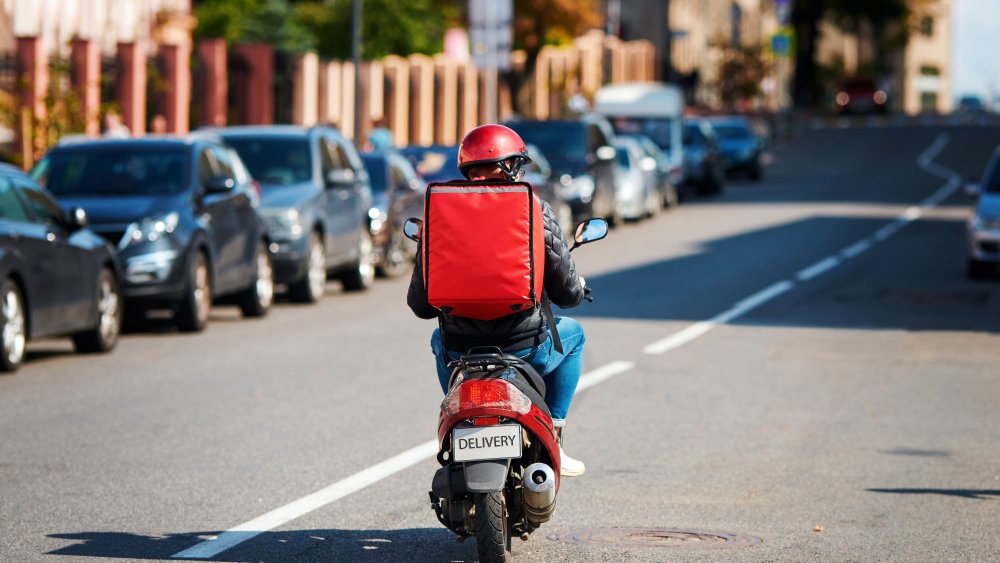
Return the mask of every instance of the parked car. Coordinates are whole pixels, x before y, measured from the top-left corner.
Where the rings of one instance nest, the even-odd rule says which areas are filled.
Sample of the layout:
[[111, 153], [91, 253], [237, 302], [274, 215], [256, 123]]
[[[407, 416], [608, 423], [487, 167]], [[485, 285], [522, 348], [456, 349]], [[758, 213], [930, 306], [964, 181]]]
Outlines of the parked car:
[[560, 184], [558, 178], [554, 177], [551, 166], [544, 154], [533, 144], [527, 142], [526, 147], [531, 162], [524, 166], [525, 174], [523, 180], [532, 185], [536, 194], [550, 205], [564, 234], [568, 237], [573, 233], [575, 226], [572, 208], [568, 202], [564, 200], [560, 192]]
[[395, 277], [405, 272], [415, 257], [416, 246], [407, 242], [402, 230], [404, 222], [410, 218], [422, 218], [426, 183], [419, 177], [408, 159], [396, 152], [373, 151], [362, 153], [361, 157], [371, 181], [372, 205], [370, 209], [371, 229], [374, 239], [374, 263], [378, 274], [384, 277]]
[[656, 188], [655, 167], [655, 159], [645, 153], [636, 140], [628, 137], [620, 137], [616, 142], [618, 166], [617, 170], [618, 178], [616, 182], [616, 203], [619, 215], [626, 220], [635, 221], [652, 216], [662, 207], [662, 200]]
[[683, 185], [682, 117], [684, 109], [684, 97], [681, 89], [674, 85], [659, 83], [644, 82], [607, 85], [599, 89], [594, 95], [595, 111], [609, 119], [617, 135], [630, 135], [649, 138], [658, 146], [660, 167], [667, 171], [670, 183], [675, 191]]
[[42, 337], [70, 335], [77, 352], [107, 352], [114, 348], [119, 338], [123, 310], [120, 286], [122, 274], [113, 246], [88, 229], [86, 213], [80, 208], [65, 212], [49, 193], [13, 166], [0, 164], [0, 334], [0, 371], [15, 371], [24, 362], [26, 341]]
[[975, 279], [983, 278], [995, 272], [1000, 262], [1000, 148], [998, 146], [987, 166], [982, 179], [972, 186], [971, 195], [977, 196], [977, 200], [967, 223], [967, 238], [968, 256], [967, 269], [969, 277]]
[[643, 151], [644, 157], [651, 158], [652, 162], [648, 161], [646, 166], [652, 166], [654, 182], [662, 207], [669, 208], [678, 205], [680, 197], [675, 181], [681, 177], [679, 171], [675, 174], [673, 168], [656, 143], [646, 135], [618, 135], [618, 139], [627, 138], [635, 140]]
[[835, 108], [840, 115], [853, 114], [888, 114], [889, 101], [887, 92], [879, 87], [871, 77], [853, 76], [841, 81], [834, 96]]
[[369, 176], [353, 143], [332, 127], [266, 126], [237, 126], [214, 130], [238, 153], [262, 188], [260, 212], [268, 226], [276, 283], [287, 284], [289, 297], [296, 302], [312, 303], [320, 299], [325, 291], [327, 278], [338, 278], [347, 291], [365, 290], [371, 286], [375, 276], [370, 214], [372, 197]]
[[[539, 197], [549, 203], [565, 233], [569, 234], [575, 226], [572, 207], [562, 196], [563, 187], [558, 178], [554, 176], [551, 166], [543, 153], [534, 144], [526, 143], [528, 155], [532, 162], [525, 166], [525, 175], [523, 180], [531, 184]], [[446, 146], [437, 145], [424, 147], [415, 145], [403, 148], [401, 152], [413, 165], [418, 174], [428, 183], [441, 182], [464, 178], [457, 166], [458, 145]]]
[[268, 313], [273, 297], [273, 276], [265, 226], [257, 212], [259, 195], [246, 168], [236, 153], [216, 138], [192, 134], [184, 138], [168, 137], [93, 140], [60, 144], [47, 153], [32, 171], [32, 176], [58, 198], [64, 207], [81, 207], [87, 212], [93, 230], [117, 247], [124, 269], [123, 291], [129, 317], [138, 322], [149, 308], [171, 308], [175, 324], [183, 331], [201, 331], [207, 324], [212, 303], [236, 302], [246, 317], [259, 317]]
[[560, 179], [560, 196], [571, 205], [576, 221], [591, 217], [603, 217], [613, 226], [619, 222], [615, 200], [615, 170], [616, 163], [615, 134], [609, 122], [602, 116], [595, 114], [586, 114], [573, 119], [541, 121], [537, 120], [526, 120], [512, 121], [505, 124], [519, 134], [525, 142], [536, 145], [547, 158], [553, 170], [553, 175]]
[[721, 116], [708, 119], [717, 138], [718, 145], [724, 164], [724, 170], [727, 175], [733, 175], [745, 172], [751, 180], [759, 181], [763, 176], [762, 153], [764, 143], [763, 138], [756, 133], [752, 125], [744, 116]]
[[683, 180], [685, 187], [691, 188], [700, 194], [713, 194], [721, 192], [723, 188], [723, 165], [721, 156], [719, 152], [714, 133], [709, 123], [703, 119], [689, 119], [684, 121], [682, 128], [682, 140], [684, 151], [683, 174]]

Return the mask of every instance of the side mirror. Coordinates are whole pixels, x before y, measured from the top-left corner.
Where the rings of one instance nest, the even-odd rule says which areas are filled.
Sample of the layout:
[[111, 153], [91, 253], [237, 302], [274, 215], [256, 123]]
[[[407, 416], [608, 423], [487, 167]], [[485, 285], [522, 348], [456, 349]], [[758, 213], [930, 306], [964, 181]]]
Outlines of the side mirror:
[[612, 146], [608, 145], [605, 145], [598, 148], [596, 152], [596, 156], [598, 160], [606, 161], [615, 159], [617, 155], [616, 149]]
[[574, 238], [574, 244], [571, 250], [581, 245], [602, 239], [608, 234], [608, 224], [606, 220], [602, 218], [592, 218], [579, 223], [576, 228]]
[[423, 226], [423, 221], [415, 218], [408, 218], [403, 225], [403, 232], [406, 237], [416, 242], [419, 242], [421, 237]]
[[208, 180], [204, 185], [206, 193], [219, 193], [226, 192], [233, 189], [236, 185], [236, 181], [231, 177], [221, 176], [215, 176]]
[[326, 175], [325, 181], [328, 187], [337, 188], [343, 188], [352, 187], [354, 183], [355, 177], [354, 171], [348, 168], [332, 169]]
[[974, 179], [968, 179], [966, 183], [963, 188], [963, 191], [966, 196], [970, 198], [974, 198], [978, 197], [980, 190], [978, 180]]
[[85, 210], [80, 207], [73, 207], [67, 212], [66, 221], [70, 228], [75, 231], [88, 227], [89, 223]]

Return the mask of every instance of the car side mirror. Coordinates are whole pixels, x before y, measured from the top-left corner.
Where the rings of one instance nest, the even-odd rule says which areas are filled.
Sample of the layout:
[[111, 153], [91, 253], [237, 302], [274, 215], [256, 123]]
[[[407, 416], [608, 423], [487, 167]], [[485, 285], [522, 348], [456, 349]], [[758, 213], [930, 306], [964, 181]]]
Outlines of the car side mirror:
[[231, 190], [237, 185], [233, 178], [222, 175], [211, 177], [204, 185], [205, 193], [223, 193]]
[[89, 221], [86, 213], [84, 209], [80, 207], [73, 207], [66, 213], [66, 222], [70, 229], [74, 231], [81, 230], [89, 226]]
[[980, 190], [979, 184], [977, 179], [972, 178], [968, 179], [963, 188], [963, 191], [966, 196], [970, 198], [975, 198], [979, 196]]
[[422, 220], [414, 218], [408, 218], [403, 225], [403, 232], [406, 237], [416, 242], [419, 242], [422, 234], [423, 224]]
[[354, 186], [355, 175], [354, 171], [348, 168], [340, 168], [328, 171], [325, 178], [327, 187], [334, 188], [348, 188]]
[[602, 239], [608, 234], [608, 224], [606, 220], [602, 218], [592, 218], [579, 223], [576, 228], [574, 238], [574, 244], [571, 250], [581, 245]]

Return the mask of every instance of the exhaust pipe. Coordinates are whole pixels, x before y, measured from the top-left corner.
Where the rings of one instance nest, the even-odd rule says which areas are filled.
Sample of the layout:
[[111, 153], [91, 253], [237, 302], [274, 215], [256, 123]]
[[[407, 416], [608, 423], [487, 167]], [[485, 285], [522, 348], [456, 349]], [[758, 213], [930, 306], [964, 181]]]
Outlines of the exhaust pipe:
[[542, 463], [535, 463], [525, 468], [522, 481], [522, 493], [524, 504], [524, 508], [527, 520], [533, 524], [537, 525], [548, 521], [551, 517], [555, 507], [556, 493], [554, 472], [549, 465]]

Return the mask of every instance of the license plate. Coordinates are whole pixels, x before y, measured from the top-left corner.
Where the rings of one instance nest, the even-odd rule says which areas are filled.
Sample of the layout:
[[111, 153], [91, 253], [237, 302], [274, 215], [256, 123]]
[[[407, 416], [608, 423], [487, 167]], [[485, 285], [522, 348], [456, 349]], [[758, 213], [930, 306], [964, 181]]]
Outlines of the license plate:
[[518, 425], [500, 425], [483, 427], [457, 428], [453, 430], [453, 460], [459, 462], [495, 459], [520, 458], [522, 451], [522, 428]]

